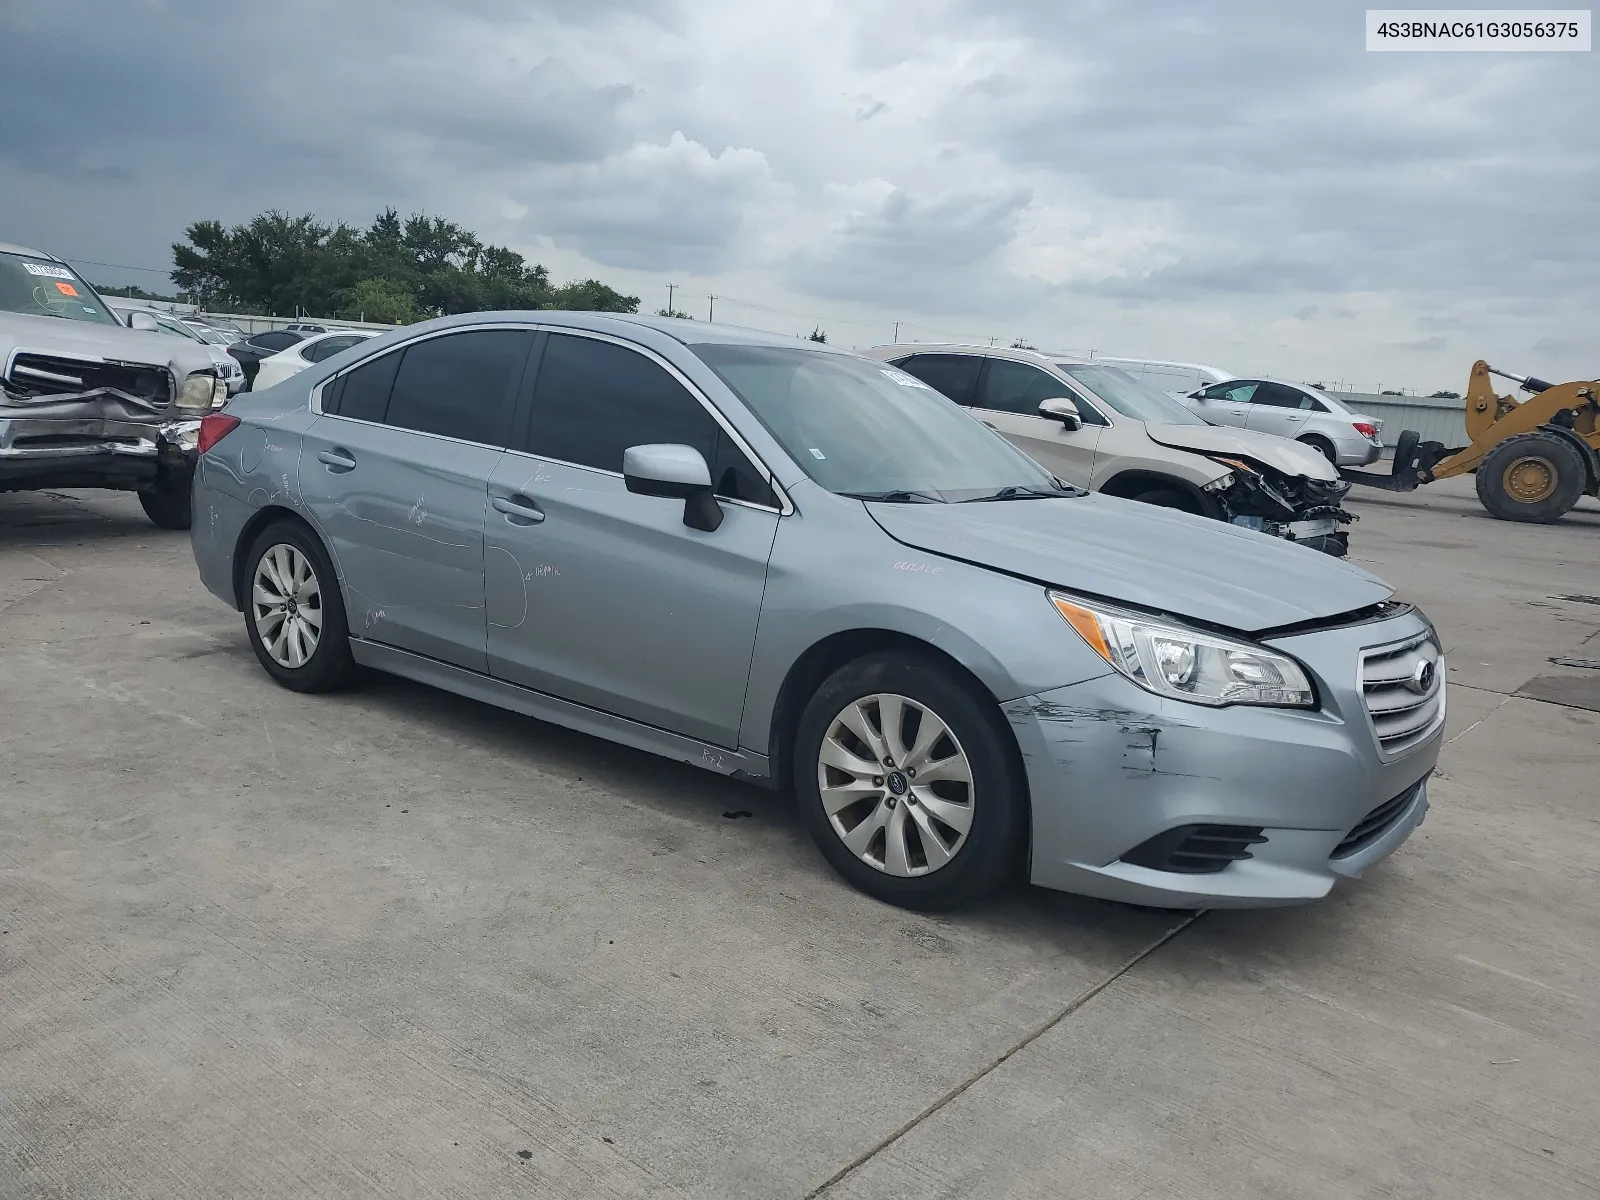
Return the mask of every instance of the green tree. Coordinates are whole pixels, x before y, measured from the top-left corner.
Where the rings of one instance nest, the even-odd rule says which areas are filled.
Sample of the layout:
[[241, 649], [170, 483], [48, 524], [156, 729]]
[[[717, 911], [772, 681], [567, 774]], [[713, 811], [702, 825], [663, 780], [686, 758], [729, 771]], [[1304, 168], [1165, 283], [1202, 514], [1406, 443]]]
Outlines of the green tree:
[[570, 282], [555, 290], [551, 295], [548, 307], [557, 309], [622, 313], [637, 313], [641, 299], [634, 296], [626, 296], [593, 279]]
[[1454, 400], [1461, 399], [1461, 394], [1457, 392], [1449, 390], [1440, 390], [1430, 394], [1430, 398], [1440, 398]]
[[688, 320], [694, 320], [690, 314], [670, 308], [664, 308], [656, 311], [656, 315], [664, 317]]
[[827, 336], [825, 332], [820, 330], [820, 326], [814, 326], [813, 331], [807, 336], [807, 340], [819, 343], [827, 343]]
[[413, 291], [405, 283], [390, 279], [362, 279], [342, 293], [336, 315], [345, 319], [401, 324], [408, 324], [418, 320]]

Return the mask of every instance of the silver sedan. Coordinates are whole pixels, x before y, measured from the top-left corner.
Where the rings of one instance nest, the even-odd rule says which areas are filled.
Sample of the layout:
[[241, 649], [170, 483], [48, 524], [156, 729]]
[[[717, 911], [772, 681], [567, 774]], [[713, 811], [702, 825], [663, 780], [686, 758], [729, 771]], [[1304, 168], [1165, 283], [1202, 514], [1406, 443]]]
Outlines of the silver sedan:
[[1046, 887], [1169, 907], [1309, 902], [1391, 854], [1423, 819], [1444, 716], [1444, 671], [1433, 626], [1374, 576], [1333, 558], [1198, 517], [1069, 488], [946, 398], [900, 369], [822, 346], [706, 324], [544, 311], [449, 317], [388, 333], [205, 417], [194, 493], [193, 551], [205, 586], [239, 611], [262, 668], [283, 687], [314, 693], [352, 684], [359, 665], [394, 673], [767, 787], [791, 787], [821, 852], [846, 880], [887, 902], [931, 910], [967, 903], [1019, 872]]

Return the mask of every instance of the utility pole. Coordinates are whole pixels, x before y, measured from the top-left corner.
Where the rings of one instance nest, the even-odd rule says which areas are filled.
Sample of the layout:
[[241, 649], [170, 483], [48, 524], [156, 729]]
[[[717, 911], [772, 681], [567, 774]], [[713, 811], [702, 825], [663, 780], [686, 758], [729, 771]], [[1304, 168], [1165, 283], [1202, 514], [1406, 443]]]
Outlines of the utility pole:
[[992, 347], [995, 345], [996, 338], [992, 336], [989, 339], [989, 346]]
[[901, 322], [897, 321], [894, 324], [894, 331], [893, 342], [898, 345], [898, 332]]
[[709, 295], [708, 298], [709, 302], [708, 323], [714, 323], [714, 309], [715, 295]]
[[669, 282], [666, 286], [669, 294], [668, 311], [669, 315], [674, 314], [675, 310], [673, 302], [673, 295], [676, 285]]

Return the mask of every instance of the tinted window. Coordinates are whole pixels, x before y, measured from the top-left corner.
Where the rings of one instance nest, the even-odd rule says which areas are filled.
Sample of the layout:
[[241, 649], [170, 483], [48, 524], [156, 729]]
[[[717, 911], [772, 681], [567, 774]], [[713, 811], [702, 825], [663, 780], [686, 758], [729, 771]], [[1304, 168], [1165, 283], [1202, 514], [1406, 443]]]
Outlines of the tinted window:
[[1038, 367], [1008, 359], [991, 358], [978, 407], [992, 410], [1038, 416], [1038, 405], [1045, 399], [1066, 397], [1070, 391], [1069, 387]]
[[542, 356], [531, 417], [528, 450], [543, 456], [620, 473], [624, 452], [629, 446], [666, 443], [692, 446], [706, 458], [718, 496], [777, 506], [775, 495], [735, 443], [695, 397], [659, 365], [640, 354], [611, 342], [553, 333]]
[[343, 376], [336, 396], [331, 388], [323, 394], [323, 411], [336, 413], [343, 416], [375, 422], [384, 421], [389, 403], [391, 390], [404, 351], [394, 351], [366, 363]]
[[342, 335], [325, 338], [305, 348], [301, 355], [309, 361], [319, 362], [365, 340], [364, 337], [353, 335]]
[[392, 426], [498, 446], [506, 445], [516, 390], [533, 334], [516, 330], [474, 330], [443, 335], [413, 343], [405, 348], [384, 421]]
[[982, 363], [981, 355], [920, 354], [901, 361], [898, 366], [957, 403], [969, 407], [975, 405], [977, 380]]
[[1296, 390], [1282, 385], [1270, 383], [1260, 383], [1255, 388], [1249, 400], [1253, 404], [1280, 408], [1297, 409], [1302, 407], [1302, 400], [1309, 402], [1309, 397], [1304, 397]]
[[249, 344], [274, 351], [280, 351], [303, 340], [300, 335], [284, 330], [276, 330], [258, 334], [249, 339]]

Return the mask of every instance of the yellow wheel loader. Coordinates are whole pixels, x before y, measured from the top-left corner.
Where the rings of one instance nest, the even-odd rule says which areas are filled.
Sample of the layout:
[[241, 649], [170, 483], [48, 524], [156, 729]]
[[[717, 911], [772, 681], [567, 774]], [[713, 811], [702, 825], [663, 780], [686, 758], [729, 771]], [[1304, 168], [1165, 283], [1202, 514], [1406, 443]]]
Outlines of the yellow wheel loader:
[[[1465, 401], [1465, 422], [1469, 445], [1450, 449], [1438, 442], [1423, 442], [1414, 430], [1403, 431], [1397, 442], [1392, 473], [1388, 475], [1341, 469], [1341, 475], [1352, 482], [1393, 491], [1407, 491], [1434, 480], [1474, 472], [1478, 498], [1488, 512], [1499, 519], [1543, 523], [1554, 522], [1571, 510], [1583, 494], [1600, 495], [1600, 380], [1552, 384], [1533, 377], [1520, 377], [1498, 370], [1481, 360], [1474, 364]], [[1495, 394], [1491, 374], [1512, 380], [1531, 396], [1522, 400]]]

